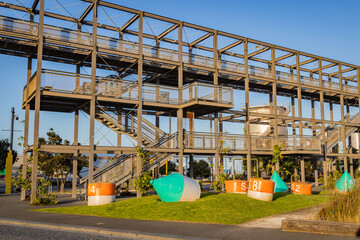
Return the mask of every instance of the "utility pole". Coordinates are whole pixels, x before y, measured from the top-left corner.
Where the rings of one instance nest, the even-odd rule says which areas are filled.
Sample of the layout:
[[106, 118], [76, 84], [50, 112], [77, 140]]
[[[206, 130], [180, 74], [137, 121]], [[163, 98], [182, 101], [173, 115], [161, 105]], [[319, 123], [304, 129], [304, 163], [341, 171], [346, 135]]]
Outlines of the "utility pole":
[[14, 107], [12, 107], [11, 114], [11, 122], [10, 137], [10, 150], [13, 150], [13, 140], [14, 126], [15, 112]]

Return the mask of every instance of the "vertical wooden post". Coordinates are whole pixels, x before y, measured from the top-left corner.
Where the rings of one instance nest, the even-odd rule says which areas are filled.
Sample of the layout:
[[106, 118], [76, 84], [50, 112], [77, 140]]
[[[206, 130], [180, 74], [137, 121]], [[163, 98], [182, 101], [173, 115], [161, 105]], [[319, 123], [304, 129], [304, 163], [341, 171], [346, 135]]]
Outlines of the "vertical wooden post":
[[325, 120], [324, 97], [323, 85], [322, 74], [322, 60], [323, 59], [319, 58], [318, 63], [319, 75], [320, 89], [320, 101], [321, 121], [321, 148], [323, 152], [323, 159], [322, 157], [323, 163], [323, 171], [324, 185], [326, 188], [327, 184], [327, 177], [328, 173], [327, 160], [327, 150], [325, 134]]
[[[76, 193], [77, 187], [76, 189], [77, 181], [77, 177], [78, 161], [78, 157], [79, 151], [77, 148], [76, 150], [73, 157], [73, 163], [72, 182], [72, 198], [76, 198], [77, 194]], [[78, 146], [78, 135], [79, 117], [79, 110], [77, 109], [75, 110], [74, 119], [74, 140], [73, 144], [74, 146]]]
[[303, 133], [303, 125], [302, 108], [302, 100], [301, 85], [301, 81], [300, 76], [301, 78], [300, 71], [300, 55], [298, 52], [296, 55], [296, 60], [297, 78], [297, 88], [298, 106], [299, 126], [299, 130], [300, 138], [301, 140]]
[[90, 113], [90, 129], [89, 134], [90, 132], [89, 145], [90, 149], [89, 156], [89, 167], [88, 180], [90, 184], [94, 181], [93, 176], [94, 166], [95, 144], [94, 140], [95, 134], [95, 122], [96, 100], [96, 76], [97, 54], [97, 17], [98, 5], [98, 1], [96, 0], [93, 7], [93, 13], [92, 36], [92, 41], [93, 47], [92, 45], [91, 64], [91, 90]]
[[[142, 10], [139, 14], [138, 26], [139, 30], [138, 39], [138, 55], [139, 59], [138, 64], [138, 97], [139, 99], [137, 111], [137, 118], [138, 122], [137, 127], [137, 148], [142, 147], [142, 104], [143, 106], [142, 99], [142, 89], [143, 67], [143, 14]], [[140, 178], [142, 173], [142, 158], [138, 154], [137, 159], [137, 173], [135, 177]], [[137, 192], [137, 197], [141, 197], [141, 194], [139, 190]]]
[[34, 130], [33, 153], [32, 169], [31, 186], [31, 190], [32, 188], [31, 195], [30, 204], [33, 204], [36, 197], [37, 189], [37, 175], [38, 153], [38, 147], [39, 131], [40, 111], [41, 89], [41, 72], [42, 68], [43, 50], [43, 44], [44, 36], [43, 38], [44, 16], [44, 0], [40, 0], [39, 15], [38, 33], [37, 54], [37, 67], [35, 99], [35, 103], [34, 126]]
[[[220, 154], [220, 148], [223, 146], [220, 146], [219, 125], [219, 114], [217, 111], [215, 114], [214, 123], [214, 127], [215, 147], [216, 152], [215, 155], [215, 179], [218, 180], [218, 176], [220, 172], [219, 164], [221, 152]], [[214, 85], [218, 85], [218, 74], [217, 63], [218, 59], [217, 46], [218, 44], [217, 39], [218, 35], [217, 31], [215, 31], [213, 37], [213, 56], [214, 68], [213, 79]], [[218, 98], [217, 94], [218, 94], [216, 87], [214, 91], [215, 96], [215, 100], [219, 99]]]
[[[278, 117], [277, 98], [277, 92], [276, 73], [275, 54], [275, 47], [273, 47], [271, 48], [272, 68], [272, 76], [274, 83], [273, 81], [272, 88], [272, 96], [273, 98], [272, 111], [274, 122], [274, 126], [275, 144], [277, 145], [279, 144], [278, 125]], [[275, 167], [276, 171], [279, 171], [280, 167], [279, 166], [279, 162], [276, 162]]]
[[304, 182], [305, 182], [305, 163], [303, 155], [301, 158], [301, 163], [300, 161], [301, 165], [301, 181]]
[[[22, 170], [22, 178], [24, 179], [26, 178], [27, 170], [27, 165], [28, 155], [27, 150], [28, 146], [29, 126], [29, 120], [30, 106], [28, 102], [29, 92], [29, 87], [26, 88], [25, 99], [24, 98], [25, 102], [26, 103], [25, 108], [25, 121], [24, 130], [23, 149]], [[32, 60], [31, 55], [28, 59], [27, 76], [27, 86], [29, 86], [29, 82], [31, 78], [32, 68]], [[25, 200], [26, 196], [26, 192], [22, 187], [21, 189], [21, 200]]]
[[247, 160], [247, 180], [250, 180], [252, 172], [251, 171], [251, 147], [250, 140], [251, 142], [250, 130], [250, 126], [249, 105], [249, 79], [248, 58], [248, 40], [247, 38], [244, 42], [244, 56], [245, 76], [246, 74], [245, 81], [245, 112], [246, 110], [245, 123], [246, 146], [247, 152], [246, 158]]
[[342, 73], [342, 65], [340, 64], [338, 65], [339, 75], [340, 94], [340, 99], [341, 117], [341, 140], [343, 147], [343, 154], [344, 166], [344, 171], [348, 171], [347, 151], [346, 140], [346, 135], [345, 116], [344, 95], [343, 92]]
[[178, 72], [178, 77], [179, 99], [179, 108], [177, 111], [177, 125], [178, 139], [177, 146], [179, 150], [178, 158], [179, 166], [179, 173], [183, 175], [184, 174], [183, 163], [183, 153], [184, 149], [183, 142], [184, 135], [183, 128], [183, 117], [182, 98], [183, 76], [183, 41], [182, 43], [183, 37], [183, 24], [184, 23], [180, 22], [178, 28], [178, 59], [179, 63]]

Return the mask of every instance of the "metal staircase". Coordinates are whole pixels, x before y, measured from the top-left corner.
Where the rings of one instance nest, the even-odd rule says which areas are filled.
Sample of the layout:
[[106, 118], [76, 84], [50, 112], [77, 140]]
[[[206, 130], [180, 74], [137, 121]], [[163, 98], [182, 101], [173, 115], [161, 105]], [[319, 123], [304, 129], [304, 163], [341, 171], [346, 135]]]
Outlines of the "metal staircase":
[[[337, 126], [332, 129], [332, 130], [327, 132], [326, 140], [327, 144], [327, 149], [328, 153], [332, 148], [336, 146], [337, 143], [341, 141], [341, 127], [339, 126]], [[346, 119], [346, 121], [351, 123], [358, 122], [359, 122], [360, 118], [359, 112], [351, 117]], [[345, 132], [346, 138], [347, 138], [356, 131], [358, 130], [358, 127], [347, 127]]]
[[[126, 134], [136, 140], [138, 135], [137, 128], [138, 119], [135, 111], [129, 111], [127, 112], [123, 109], [111, 107], [97, 106], [95, 112], [95, 116], [96, 120], [118, 133]], [[133, 160], [136, 159], [136, 154], [125, 154], [116, 158], [101, 168], [94, 171], [93, 180], [96, 182], [102, 181], [115, 183], [117, 186], [134, 177], [134, 173]], [[164, 148], [172, 141], [177, 141], [177, 133], [168, 134], [163, 131], [144, 118], [142, 120], [142, 142], [145, 147], [152, 148]], [[168, 160], [172, 158], [175, 154], [171, 153], [159, 153], [150, 157], [149, 163], [143, 166], [143, 171], [148, 171], [161, 166]], [[80, 109], [90, 115], [90, 110], [88, 106], [84, 106]], [[119, 121], [115, 118], [121, 113], [125, 121]], [[87, 175], [86, 177], [82, 178], [80, 183], [83, 184], [88, 181]], [[127, 125], [130, 121], [131, 126]]]
[[[136, 111], [131, 111], [127, 112], [120, 108], [108, 107], [100, 106], [96, 106], [95, 113], [95, 119], [117, 133], [126, 134], [130, 137], [136, 140], [138, 135], [137, 128], [138, 121]], [[142, 141], [143, 145], [147, 147], [151, 147], [159, 141], [168, 136], [169, 135], [146, 119], [142, 117]], [[80, 109], [82, 110], [90, 116], [90, 110], [88, 106], [84, 106]], [[124, 121], [120, 121], [115, 118], [121, 114], [124, 118]]]

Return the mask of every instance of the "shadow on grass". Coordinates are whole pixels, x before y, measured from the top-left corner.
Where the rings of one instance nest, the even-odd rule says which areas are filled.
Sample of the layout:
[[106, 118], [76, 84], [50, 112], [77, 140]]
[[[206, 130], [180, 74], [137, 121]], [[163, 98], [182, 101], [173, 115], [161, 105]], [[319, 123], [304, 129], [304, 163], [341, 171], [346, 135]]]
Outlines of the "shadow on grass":
[[273, 201], [277, 200], [277, 199], [288, 195], [292, 193], [286, 192], [281, 192], [279, 193], [274, 193], [273, 197]]
[[220, 193], [210, 192], [205, 192], [201, 193], [201, 198], [206, 198], [206, 197], [219, 194]]

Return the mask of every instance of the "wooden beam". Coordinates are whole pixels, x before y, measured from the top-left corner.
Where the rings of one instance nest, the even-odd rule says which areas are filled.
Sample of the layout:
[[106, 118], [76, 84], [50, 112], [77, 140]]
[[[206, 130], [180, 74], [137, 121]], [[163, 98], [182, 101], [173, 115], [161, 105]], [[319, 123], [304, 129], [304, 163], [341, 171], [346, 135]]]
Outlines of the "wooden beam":
[[236, 46], [241, 44], [242, 42], [243, 44], [243, 40], [238, 40], [240, 41], [237, 41], [219, 50], [220, 53], [222, 53]]
[[[341, 73], [344, 73], [352, 71], [356, 71], [356, 68], [352, 67], [345, 70], [342, 70]], [[338, 71], [338, 72], [330, 74], [331, 77], [337, 77], [335, 76], [339, 75], [340, 71]]]
[[[312, 59], [307, 60], [299, 63], [298, 65], [300, 66], [313, 62], [318, 60], [316, 58], [312, 58]], [[295, 64], [290, 67], [295, 68], [297, 67], [297, 64]]]
[[88, 7], [81, 16], [78, 20], [81, 24], [83, 21], [88, 15], [92, 9], [94, 5], [93, 3], [88, 6]]
[[34, 0], [33, 4], [31, 8], [31, 12], [35, 12], [34, 11], [36, 8], [39, 2], [39, 0]]
[[291, 53], [284, 55], [275, 59], [275, 62], [283, 60], [292, 56], [296, 54], [294, 53]]
[[270, 49], [270, 47], [266, 47], [264, 48], [259, 50], [252, 53], [248, 55], [248, 58], [252, 58], [254, 56], [264, 52]]
[[[326, 65], [322, 67], [322, 70], [332, 67], [337, 65], [337, 63], [332, 63], [327, 65]], [[313, 73], [315, 73], [319, 71], [319, 68], [312, 70]]]
[[205, 35], [195, 40], [191, 43], [190, 42], [190, 47], [191, 47], [205, 40], [214, 34], [210, 32]]
[[120, 32], [124, 32], [127, 28], [139, 18], [139, 15], [137, 14], [135, 15], [126, 23], [120, 28]]
[[165, 36], [174, 30], [180, 25], [177, 24], [172, 25], [170, 28], [167, 29], [156, 37], [158, 41], [163, 39]]
[[[104, 1], [98, 1], [98, 5], [100, 5], [102, 6], [111, 8], [123, 11], [135, 14], [139, 14], [139, 12], [141, 11], [130, 8], [122, 6], [112, 3]], [[93, 3], [93, 0], [81, 0], [85, 2]]]

